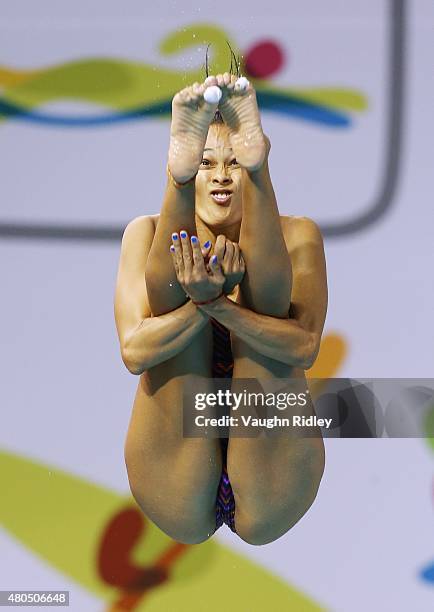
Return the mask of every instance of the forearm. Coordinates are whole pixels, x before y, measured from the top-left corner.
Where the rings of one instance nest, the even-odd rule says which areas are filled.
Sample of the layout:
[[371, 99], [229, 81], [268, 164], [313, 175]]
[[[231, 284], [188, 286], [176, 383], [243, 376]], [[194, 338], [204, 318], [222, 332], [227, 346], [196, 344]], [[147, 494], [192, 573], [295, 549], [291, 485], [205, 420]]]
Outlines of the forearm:
[[149, 317], [143, 320], [139, 326], [131, 332], [126, 341], [123, 353], [124, 361], [129, 371], [135, 374], [139, 374], [173, 357], [189, 345], [198, 332], [204, 327], [209, 319], [207, 314], [199, 310], [192, 302], [188, 302], [169, 313], [154, 317]]
[[207, 305], [199, 306], [201, 310], [218, 321], [233, 332], [256, 351], [261, 354], [291, 366], [306, 369], [310, 368], [316, 355], [314, 335], [303, 329], [295, 319], [284, 319], [256, 313], [241, 306], [223, 296], [217, 300]]
[[145, 271], [145, 277], [149, 303], [154, 316], [170, 312], [186, 302], [186, 296], [177, 279], [169, 250], [172, 233], [178, 232], [182, 229], [186, 230], [189, 235], [196, 235], [195, 212], [195, 186], [193, 182], [180, 189], [175, 188], [168, 178], [164, 200], [148, 258]]

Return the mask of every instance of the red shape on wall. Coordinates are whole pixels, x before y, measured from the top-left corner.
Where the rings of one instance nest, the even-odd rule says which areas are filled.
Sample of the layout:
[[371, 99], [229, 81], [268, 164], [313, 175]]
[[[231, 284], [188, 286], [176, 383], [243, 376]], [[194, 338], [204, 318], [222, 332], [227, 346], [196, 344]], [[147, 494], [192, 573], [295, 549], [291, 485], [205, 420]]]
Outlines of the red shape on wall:
[[284, 54], [280, 46], [272, 40], [263, 40], [258, 42], [247, 51], [245, 55], [245, 69], [248, 75], [255, 78], [264, 78], [269, 77], [275, 74], [281, 69], [284, 64], [285, 60]]

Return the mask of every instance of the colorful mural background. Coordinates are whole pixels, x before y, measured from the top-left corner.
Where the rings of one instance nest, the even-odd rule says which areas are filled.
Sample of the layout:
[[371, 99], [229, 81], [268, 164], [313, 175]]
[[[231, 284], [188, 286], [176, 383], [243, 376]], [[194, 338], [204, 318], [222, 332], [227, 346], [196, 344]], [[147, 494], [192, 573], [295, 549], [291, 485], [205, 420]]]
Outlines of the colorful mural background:
[[[113, 1], [86, 15], [84, 2], [71, 7], [26, 3], [26, 11], [8, 7], [0, 18], [0, 132], [1, 168], [0, 255], [3, 263], [2, 350], [2, 425], [0, 429], [0, 460], [3, 497], [0, 511], [1, 589], [69, 589], [72, 610], [210, 610], [222, 607], [222, 581], [227, 610], [306, 610], [432, 610], [434, 548], [432, 544], [432, 444], [424, 440], [326, 440], [327, 468], [317, 501], [303, 520], [279, 541], [265, 547], [250, 547], [223, 529], [205, 545], [187, 547], [176, 544], [140, 515], [130, 495], [123, 460], [123, 444], [137, 381], [123, 367], [117, 349], [112, 304], [121, 230], [133, 216], [158, 212], [163, 190], [171, 98], [176, 90], [203, 77], [204, 48], [211, 42], [211, 66], [216, 73], [229, 67], [226, 40], [243, 56], [244, 70], [257, 89], [265, 129], [272, 142], [271, 170], [281, 213], [309, 215], [320, 223], [325, 235], [330, 297], [322, 350], [309, 376], [427, 377], [432, 375], [432, 286], [430, 279], [432, 210], [427, 204], [431, 190], [428, 147], [434, 133], [425, 101], [433, 91], [426, 75], [432, 50], [433, 9], [427, 2], [333, 2], [324, 7], [308, 2], [220, 2], [217, 15], [213, 3], [166, 2], [147, 11], [134, 1], [122, 15]], [[137, 596], [128, 597], [127, 589], [139, 586]]]

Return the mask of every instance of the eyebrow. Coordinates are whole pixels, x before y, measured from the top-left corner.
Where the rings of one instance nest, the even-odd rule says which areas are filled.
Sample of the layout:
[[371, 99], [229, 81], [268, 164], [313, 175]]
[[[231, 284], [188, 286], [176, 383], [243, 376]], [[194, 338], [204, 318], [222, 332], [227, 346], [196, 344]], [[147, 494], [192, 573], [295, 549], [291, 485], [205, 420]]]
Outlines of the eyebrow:
[[[210, 148], [205, 148], [204, 151], [214, 151], [214, 149]], [[232, 150], [232, 148], [230, 147], [224, 147], [224, 149]]]

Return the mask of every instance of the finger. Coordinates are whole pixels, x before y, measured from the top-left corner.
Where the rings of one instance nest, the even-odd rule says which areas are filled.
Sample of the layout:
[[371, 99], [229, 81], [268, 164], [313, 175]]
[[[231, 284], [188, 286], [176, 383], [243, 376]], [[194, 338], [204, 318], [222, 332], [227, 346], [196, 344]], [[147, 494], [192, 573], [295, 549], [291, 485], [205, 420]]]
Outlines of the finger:
[[241, 253], [240, 252], [239, 265], [240, 271], [242, 271], [244, 273], [246, 269], [245, 262], [245, 261]]
[[181, 230], [180, 233], [181, 247], [184, 266], [184, 270], [187, 275], [191, 273], [192, 269], [192, 256], [190, 243], [188, 235], [185, 230]]
[[214, 251], [214, 255], [216, 255], [219, 261], [223, 261], [225, 251], [226, 241], [226, 237], [223, 235], [218, 235], [216, 241]]
[[232, 269], [232, 263], [234, 251], [234, 245], [231, 240], [226, 240], [225, 251], [225, 253], [223, 261], [223, 267], [226, 271]]
[[174, 232], [172, 235], [172, 245], [175, 249], [174, 254], [175, 260], [178, 267], [178, 273], [183, 274], [184, 272], [184, 263], [182, 255], [181, 247], [179, 238], [178, 233]]
[[212, 245], [211, 241], [207, 240], [209, 241], [205, 242], [201, 249], [202, 254], [205, 260], [207, 261], [209, 257], [209, 255]]
[[209, 266], [211, 274], [215, 279], [220, 280], [224, 282], [225, 278], [221, 268], [221, 266], [217, 256], [213, 255], [210, 260], [210, 262]]
[[170, 252], [176, 275], [176, 277], [181, 286], [183, 285], [183, 275], [180, 270], [179, 267], [179, 263], [177, 259], [175, 251], [175, 248], [172, 244], [170, 247]]
[[177, 277], [178, 275], [178, 264], [176, 260], [175, 249], [176, 248], [172, 245], [170, 245], [170, 251], [172, 260]]
[[204, 259], [200, 247], [199, 239], [195, 236], [191, 236], [191, 242], [193, 261], [194, 266], [198, 272], [203, 272], [201, 273], [206, 274]]
[[234, 269], [238, 269], [240, 261], [240, 257], [241, 253], [240, 250], [239, 245], [235, 243], [234, 246], [233, 254], [232, 259], [232, 268]]

